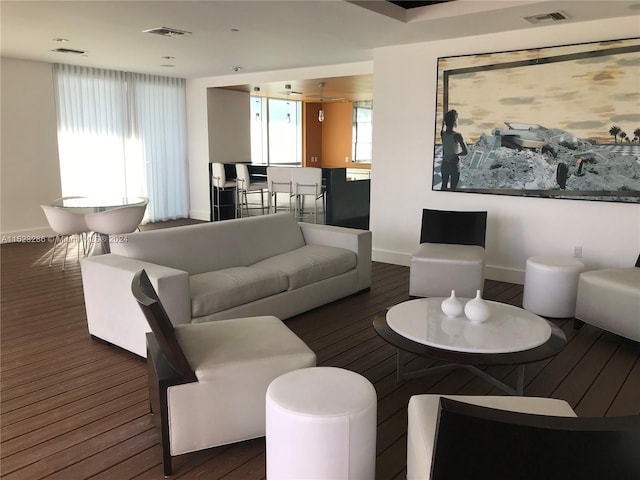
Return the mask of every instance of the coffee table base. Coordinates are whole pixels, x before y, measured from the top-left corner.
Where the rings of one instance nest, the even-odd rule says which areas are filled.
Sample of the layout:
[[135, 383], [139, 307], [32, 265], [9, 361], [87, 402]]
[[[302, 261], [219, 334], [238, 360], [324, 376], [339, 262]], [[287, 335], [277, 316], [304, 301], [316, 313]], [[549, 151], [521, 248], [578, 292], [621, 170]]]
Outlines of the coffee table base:
[[472, 365], [451, 363], [422, 369], [409, 370], [406, 368], [405, 359], [409, 354], [397, 347], [397, 380], [401, 381], [426, 375], [435, 374], [459, 368], [463, 368], [495, 386], [507, 394], [521, 396], [524, 390], [524, 376], [525, 364], [517, 365], [517, 377], [515, 389], [478, 368]]

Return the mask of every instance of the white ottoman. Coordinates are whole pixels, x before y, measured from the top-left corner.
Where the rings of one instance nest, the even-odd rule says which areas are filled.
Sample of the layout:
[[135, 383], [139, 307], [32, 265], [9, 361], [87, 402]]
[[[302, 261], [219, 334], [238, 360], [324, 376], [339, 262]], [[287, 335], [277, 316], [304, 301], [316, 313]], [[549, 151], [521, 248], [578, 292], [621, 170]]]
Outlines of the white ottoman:
[[578, 279], [585, 266], [581, 260], [568, 257], [554, 257], [537, 256], [528, 258], [526, 263], [523, 302], [523, 308], [538, 315], [556, 318], [566, 318], [573, 317], [575, 313]]
[[362, 376], [352, 371], [331, 367], [314, 367], [292, 371], [281, 376], [272, 381], [266, 393], [266, 467], [268, 480], [343, 480], [352, 479], [373, 480], [375, 475], [377, 407], [377, 397], [373, 385]]

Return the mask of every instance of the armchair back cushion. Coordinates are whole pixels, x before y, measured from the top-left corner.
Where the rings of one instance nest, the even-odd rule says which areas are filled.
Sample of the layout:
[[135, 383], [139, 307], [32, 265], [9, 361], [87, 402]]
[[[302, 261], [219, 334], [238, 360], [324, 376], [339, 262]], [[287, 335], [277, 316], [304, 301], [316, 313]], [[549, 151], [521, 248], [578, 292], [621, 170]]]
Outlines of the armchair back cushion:
[[132, 292], [148, 322], [157, 342], [161, 349], [163, 354], [174, 370], [182, 376], [187, 381], [196, 381], [195, 373], [191, 367], [177, 339], [174, 327], [169, 318], [153, 287], [144, 269], [135, 273], [132, 281], [131, 288]]
[[423, 209], [420, 240], [420, 244], [425, 243], [455, 244], [462, 245], [476, 245], [484, 248], [485, 246], [487, 215], [487, 211], [451, 211], [427, 209]]
[[[636, 453], [640, 440], [640, 416], [595, 418], [538, 415], [502, 410], [441, 398], [432, 466], [432, 480], [459, 478], [517, 478], [521, 480], [578, 478], [583, 479], [622, 478], [640, 478], [640, 459]], [[462, 462], [460, 452], [465, 452]]]

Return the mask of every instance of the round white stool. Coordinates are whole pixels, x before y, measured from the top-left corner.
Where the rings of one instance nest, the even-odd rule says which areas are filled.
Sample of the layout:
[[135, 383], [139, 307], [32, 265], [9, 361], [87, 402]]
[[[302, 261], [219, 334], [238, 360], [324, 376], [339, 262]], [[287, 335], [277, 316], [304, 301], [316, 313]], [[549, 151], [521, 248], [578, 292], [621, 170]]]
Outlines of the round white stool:
[[289, 372], [273, 380], [266, 393], [266, 470], [268, 480], [346, 480], [350, 479], [369, 480], [375, 479], [377, 399], [374, 387], [366, 378], [352, 371], [331, 367], [313, 367]]
[[525, 273], [523, 301], [523, 308], [538, 315], [555, 318], [566, 318], [573, 317], [575, 313], [578, 279], [585, 266], [581, 260], [568, 257], [553, 257], [535, 256], [527, 259]]

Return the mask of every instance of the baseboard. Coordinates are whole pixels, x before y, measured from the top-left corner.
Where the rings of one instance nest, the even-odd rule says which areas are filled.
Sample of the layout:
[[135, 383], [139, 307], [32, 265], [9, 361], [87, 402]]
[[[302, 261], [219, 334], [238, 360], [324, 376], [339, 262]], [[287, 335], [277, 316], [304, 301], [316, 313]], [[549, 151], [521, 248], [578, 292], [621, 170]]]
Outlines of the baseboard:
[[[524, 285], [524, 270], [490, 265], [485, 265], [485, 278], [492, 280]], [[410, 266], [411, 254], [375, 249], [372, 252], [372, 260], [378, 262], [406, 266]]]
[[493, 280], [522, 285], [524, 284], [524, 270], [515, 269], [506, 267], [500, 267], [496, 266], [486, 265], [485, 268], [485, 278]]
[[372, 260], [377, 262], [386, 263], [405, 266], [410, 266], [411, 256], [412, 255], [399, 252], [390, 251], [374, 249], [372, 251]]
[[210, 212], [208, 211], [190, 210], [189, 214], [189, 218], [196, 220], [209, 221], [210, 219]]

